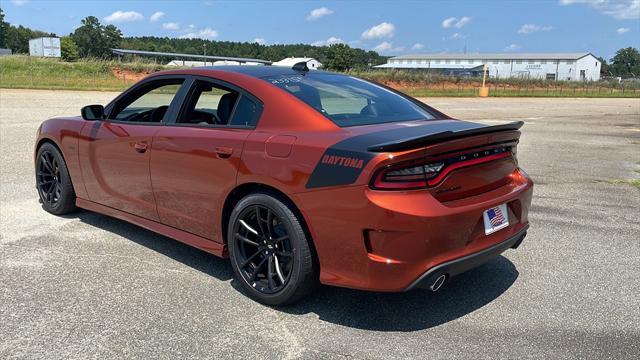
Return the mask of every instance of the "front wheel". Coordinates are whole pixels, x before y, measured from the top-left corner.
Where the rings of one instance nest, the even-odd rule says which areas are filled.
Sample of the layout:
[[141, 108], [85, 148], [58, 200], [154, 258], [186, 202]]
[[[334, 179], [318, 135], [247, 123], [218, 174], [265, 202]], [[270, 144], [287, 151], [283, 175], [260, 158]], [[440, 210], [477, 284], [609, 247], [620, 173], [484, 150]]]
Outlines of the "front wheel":
[[46, 211], [56, 215], [62, 215], [73, 211], [76, 209], [75, 205], [76, 197], [67, 168], [62, 155], [56, 147], [49, 143], [45, 143], [38, 149], [36, 161], [36, 185], [42, 206]]
[[261, 192], [245, 196], [235, 207], [230, 218], [228, 233], [229, 254], [235, 274], [243, 289], [252, 297], [263, 303], [270, 305], [285, 305], [298, 301], [310, 293], [316, 283], [314, 264], [309, 242], [300, 221], [290, 207], [276, 197]]

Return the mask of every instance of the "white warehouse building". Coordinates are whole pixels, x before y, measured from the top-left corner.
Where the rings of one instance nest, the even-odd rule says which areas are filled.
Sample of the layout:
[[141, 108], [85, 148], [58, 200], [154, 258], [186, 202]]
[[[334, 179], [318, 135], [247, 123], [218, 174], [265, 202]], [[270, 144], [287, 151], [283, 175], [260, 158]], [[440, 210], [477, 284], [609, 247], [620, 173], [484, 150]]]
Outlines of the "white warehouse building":
[[601, 63], [592, 53], [485, 53], [451, 54], [444, 53], [442, 54], [430, 54], [404, 55], [390, 58], [387, 63], [375, 67], [386, 69], [411, 69], [434, 70], [449, 74], [481, 75], [484, 66], [486, 63], [489, 77], [500, 78], [525, 78], [555, 80], [582, 81], [596, 81], [600, 79]]

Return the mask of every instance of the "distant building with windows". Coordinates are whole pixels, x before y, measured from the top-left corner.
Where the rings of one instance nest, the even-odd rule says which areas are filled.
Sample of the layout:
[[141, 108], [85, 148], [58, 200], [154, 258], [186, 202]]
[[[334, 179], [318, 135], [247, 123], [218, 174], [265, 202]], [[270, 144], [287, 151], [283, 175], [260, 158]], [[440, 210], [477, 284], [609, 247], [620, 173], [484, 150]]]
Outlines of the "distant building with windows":
[[480, 76], [486, 63], [489, 76], [495, 78], [522, 78], [577, 81], [596, 81], [600, 79], [601, 63], [592, 53], [475, 53], [461, 54], [443, 53], [441, 54], [428, 54], [404, 55], [390, 58], [387, 63], [375, 67], [385, 69], [418, 69], [441, 72], [447, 75], [472, 76]]

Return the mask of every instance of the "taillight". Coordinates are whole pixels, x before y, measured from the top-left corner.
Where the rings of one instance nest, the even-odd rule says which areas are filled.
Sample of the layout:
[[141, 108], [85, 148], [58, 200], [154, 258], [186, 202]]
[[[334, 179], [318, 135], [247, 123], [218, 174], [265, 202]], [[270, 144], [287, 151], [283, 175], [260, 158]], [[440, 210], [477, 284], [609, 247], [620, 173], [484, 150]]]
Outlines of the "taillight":
[[414, 162], [407, 164], [392, 165], [377, 172], [372, 182], [371, 187], [375, 189], [388, 190], [404, 190], [424, 188], [435, 185], [444, 179], [448, 173], [456, 169], [464, 167], [509, 157], [515, 158], [515, 147], [497, 147], [497, 148], [459, 155], [454, 157], [424, 164]]
[[374, 182], [374, 187], [382, 189], [408, 189], [426, 187], [428, 178], [429, 179], [435, 178], [445, 165], [445, 162], [437, 162], [424, 165], [420, 165], [403, 168], [391, 168], [379, 173]]

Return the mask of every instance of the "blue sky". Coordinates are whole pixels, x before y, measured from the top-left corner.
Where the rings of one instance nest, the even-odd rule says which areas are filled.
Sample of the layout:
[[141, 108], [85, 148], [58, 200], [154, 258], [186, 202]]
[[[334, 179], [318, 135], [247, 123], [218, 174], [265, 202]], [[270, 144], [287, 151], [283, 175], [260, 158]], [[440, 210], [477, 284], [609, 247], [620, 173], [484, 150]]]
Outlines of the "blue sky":
[[384, 55], [438, 52], [461, 52], [466, 48], [468, 52], [565, 52], [588, 51], [608, 59], [620, 48], [629, 46], [640, 47], [640, 0], [548, 0], [478, 1], [270, 1], [66, 1], [44, 0], [2, 0], [2, 6], [8, 22], [63, 35], [70, 34], [84, 16], [94, 15], [104, 23], [113, 23], [121, 29], [125, 36], [151, 35], [173, 37], [198, 37], [214, 40], [247, 41], [271, 44], [297, 43], [320, 44], [343, 42], [355, 47], [375, 50]]

